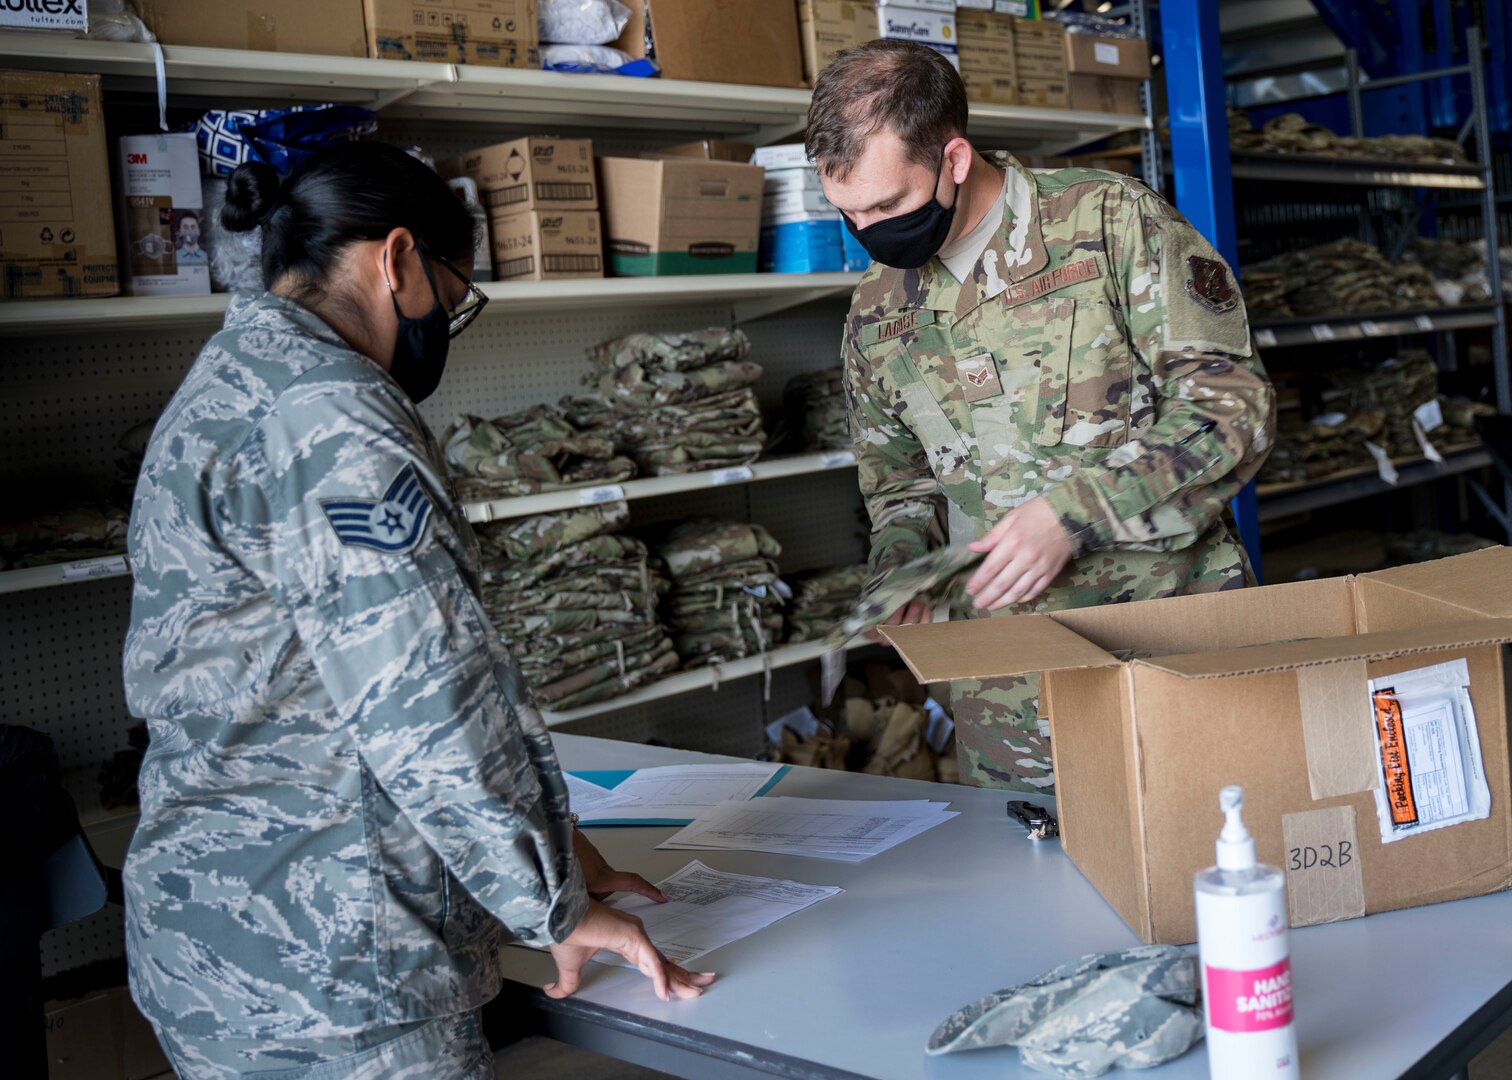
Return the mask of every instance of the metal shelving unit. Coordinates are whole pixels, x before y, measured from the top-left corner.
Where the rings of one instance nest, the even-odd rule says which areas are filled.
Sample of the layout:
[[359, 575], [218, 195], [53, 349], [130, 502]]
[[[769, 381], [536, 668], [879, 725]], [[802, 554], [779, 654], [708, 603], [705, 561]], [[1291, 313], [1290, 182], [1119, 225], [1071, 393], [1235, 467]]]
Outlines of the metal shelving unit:
[[1252, 153], [1232, 155], [1232, 175], [1234, 179], [1372, 187], [1404, 187], [1472, 191], [1484, 190], [1487, 186], [1486, 170], [1478, 165], [1399, 163], [1384, 160], [1331, 158], [1318, 156]]
[[1393, 459], [1398, 476], [1394, 486], [1382, 479], [1376, 466], [1372, 465], [1341, 471], [1315, 481], [1263, 485], [1257, 488], [1260, 522], [1267, 522], [1413, 486], [1478, 469], [1491, 464], [1490, 454], [1477, 443], [1443, 448], [1440, 452], [1444, 462], [1435, 463], [1420, 455]]
[[130, 576], [130, 569], [124, 553], [87, 559], [5, 571], [0, 571], [0, 594], [99, 580], [105, 578]]
[[1256, 343], [1261, 349], [1289, 347], [1341, 341], [1350, 341], [1446, 332], [1463, 329], [1495, 326], [1499, 323], [1496, 305], [1478, 304], [1447, 308], [1433, 308], [1301, 317], [1285, 320], [1275, 320], [1251, 324]]

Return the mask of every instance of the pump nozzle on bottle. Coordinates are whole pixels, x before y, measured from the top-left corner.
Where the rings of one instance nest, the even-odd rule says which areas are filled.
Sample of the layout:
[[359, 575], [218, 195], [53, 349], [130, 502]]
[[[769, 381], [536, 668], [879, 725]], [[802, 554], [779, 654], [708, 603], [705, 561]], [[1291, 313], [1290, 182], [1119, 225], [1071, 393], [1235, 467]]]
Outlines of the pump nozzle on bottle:
[[1221, 790], [1219, 799], [1221, 808], [1225, 816], [1225, 822], [1217, 843], [1217, 866], [1223, 870], [1252, 870], [1256, 864], [1255, 844], [1242, 819], [1242, 811], [1244, 803], [1243, 788], [1230, 785]]

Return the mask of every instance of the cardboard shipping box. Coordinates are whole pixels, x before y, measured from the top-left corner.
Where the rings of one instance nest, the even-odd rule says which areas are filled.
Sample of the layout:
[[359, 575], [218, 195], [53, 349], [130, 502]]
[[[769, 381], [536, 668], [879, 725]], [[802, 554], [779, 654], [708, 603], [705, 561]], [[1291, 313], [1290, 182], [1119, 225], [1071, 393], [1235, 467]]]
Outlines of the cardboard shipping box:
[[637, 59], [648, 56], [646, 14], [649, 9], [654, 58], [664, 78], [789, 87], [804, 86], [797, 13], [793, 0], [628, 0], [632, 14], [615, 46]]
[[1139, 91], [1142, 84], [1139, 80], [1080, 74], [1071, 74], [1068, 79], [1069, 108], [1076, 110], [1132, 115], [1141, 115], [1143, 111], [1140, 102]]
[[764, 170], [756, 166], [690, 159], [653, 160], [611, 157], [599, 159], [604, 208], [604, 229], [610, 269], [616, 275], [644, 276], [752, 272], [756, 271]]
[[[1498, 548], [1364, 575], [1047, 613], [882, 629], [921, 683], [1044, 672], [1041, 705], [1049, 713], [1064, 852], [1144, 941], [1183, 945], [1195, 940], [1192, 875], [1213, 863], [1220, 788], [1231, 783], [1245, 788], [1245, 818], [1262, 862], [1285, 868], [1293, 925], [1305, 925], [1483, 894], [1512, 887], [1512, 781], [1509, 777], [1509, 716], [1502, 644], [1512, 640], [1512, 548]], [[1450, 737], [1438, 760], [1459, 762], [1465, 776], [1483, 776], [1489, 791], [1489, 816], [1428, 831], [1399, 818], [1398, 785], [1414, 782], [1400, 751], [1402, 724], [1381, 718], [1366, 681], [1461, 659], [1466, 665], [1480, 755]], [[1425, 751], [1417, 778], [1449, 799], [1456, 785], [1430, 775]]]
[[115, 295], [120, 287], [99, 76], [0, 70], [0, 298], [95, 297]]
[[476, 181], [483, 204], [491, 215], [524, 210], [593, 210], [599, 208], [598, 192], [591, 140], [541, 136], [531, 136], [479, 149], [436, 163], [439, 174], [449, 180], [463, 175]]
[[318, 4], [303, 0], [251, 0], [246, 4], [229, 0], [136, 0], [136, 7], [143, 20], [163, 44], [326, 55], [368, 56], [363, 0], [322, 0]]
[[1008, 15], [962, 8], [956, 14], [960, 68], [963, 81], [966, 85], [968, 100], [981, 103], [1014, 104], [1019, 102], [1018, 70], [1015, 52], [1014, 18]]
[[1097, 75], [1139, 80], [1149, 79], [1151, 73], [1149, 47], [1144, 40], [1106, 37], [1068, 32], [1064, 37], [1068, 74]]
[[873, 40], [879, 35], [876, 5], [872, 0], [798, 0], [798, 15], [806, 81], [811, 86], [837, 53]]
[[1064, 40], [1066, 34], [1060, 23], [1019, 19], [1015, 25], [1015, 60], [1019, 81], [1020, 104], [1044, 107], [1065, 108], [1069, 106], [1069, 92]]
[[552, 280], [604, 277], [603, 250], [599, 211], [527, 211], [490, 217], [491, 247], [495, 280]]
[[959, 72], [958, 37], [955, 13], [953, 9], [918, 7], [905, 0], [880, 0], [877, 10], [878, 20], [878, 36], [882, 39], [912, 41], [941, 53]]
[[748, 164], [756, 148], [755, 144], [714, 139], [704, 139], [643, 152], [640, 156], [647, 158], [693, 158]]
[[376, 58], [426, 61], [539, 70], [541, 64], [536, 0], [364, 0], [368, 54]]

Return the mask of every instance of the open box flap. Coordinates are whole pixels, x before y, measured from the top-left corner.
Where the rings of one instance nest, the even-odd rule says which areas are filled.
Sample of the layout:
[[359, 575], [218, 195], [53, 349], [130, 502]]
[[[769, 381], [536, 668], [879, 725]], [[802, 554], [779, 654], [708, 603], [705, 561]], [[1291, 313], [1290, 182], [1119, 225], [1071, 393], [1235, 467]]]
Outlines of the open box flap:
[[1043, 613], [906, 626], [880, 626], [883, 637], [894, 645], [915, 677], [922, 683], [945, 682], [962, 679], [993, 678], [1065, 669], [1116, 666], [1120, 660]]

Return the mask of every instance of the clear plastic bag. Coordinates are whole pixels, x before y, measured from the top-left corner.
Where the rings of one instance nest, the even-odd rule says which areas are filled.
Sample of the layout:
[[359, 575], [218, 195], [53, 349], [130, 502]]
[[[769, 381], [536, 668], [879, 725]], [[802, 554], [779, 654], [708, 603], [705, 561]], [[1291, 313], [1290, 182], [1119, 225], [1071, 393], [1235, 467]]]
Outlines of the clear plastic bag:
[[580, 45], [607, 45], [618, 38], [630, 16], [630, 9], [618, 0], [539, 0], [538, 15], [541, 43]]
[[[550, 44], [541, 46], [542, 65], [545, 70], [584, 73], [618, 73], [630, 75], [645, 75], [654, 74], [656, 68], [647, 61], [637, 61], [625, 52], [607, 46]], [[646, 70], [637, 70], [643, 66]]]

